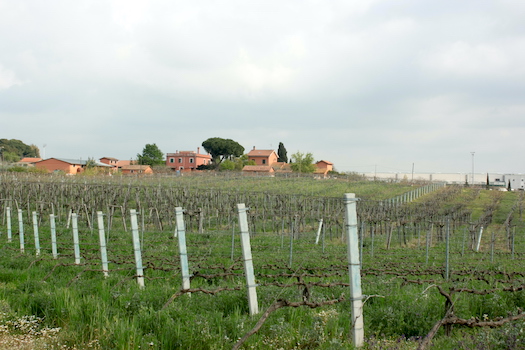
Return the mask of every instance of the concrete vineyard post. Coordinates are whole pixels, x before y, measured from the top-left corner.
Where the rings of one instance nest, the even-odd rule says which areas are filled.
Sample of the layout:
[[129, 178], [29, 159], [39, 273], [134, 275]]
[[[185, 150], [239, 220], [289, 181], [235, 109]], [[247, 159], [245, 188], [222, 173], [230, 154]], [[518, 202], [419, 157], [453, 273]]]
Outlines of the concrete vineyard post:
[[67, 230], [70, 226], [72, 211], [72, 209], [69, 209], [67, 219], [66, 228]]
[[315, 244], [317, 245], [319, 242], [321, 232], [323, 224], [323, 219], [320, 219], [319, 222], [319, 226], [317, 232]]
[[241, 234], [241, 241], [247, 287], [248, 289], [248, 299], [250, 315], [254, 315], [259, 312], [258, 307], [256, 288], [253, 266], [252, 254], [251, 251], [250, 238], [246, 211], [248, 210], [243, 203], [239, 203], [237, 207], [239, 218], [239, 223]]
[[103, 214], [101, 211], [97, 211], [97, 218], [99, 234], [100, 248], [101, 255], [102, 269], [104, 276], [104, 277], [108, 277], [109, 275], [107, 252], [106, 240], [104, 228]]
[[24, 253], [25, 251], [24, 232], [23, 219], [22, 210], [20, 209], [18, 209], [18, 215], [19, 231], [20, 245], [20, 249], [21, 253]]
[[133, 245], [136, 267], [137, 282], [140, 288], [143, 289], [145, 285], [144, 284], [144, 280], [143, 267], [141, 255], [141, 248], [139, 232], [138, 226], [137, 213], [135, 209], [130, 210], [131, 221], [131, 225]]
[[359, 245], [358, 239], [357, 224], [356, 201], [355, 194], [347, 192], [344, 196], [347, 243], [348, 249], [348, 261], [350, 280], [351, 322], [354, 347], [360, 347], [364, 345], [364, 332], [363, 309], [360, 268]]
[[478, 252], [479, 252], [482, 236], [483, 230], [483, 226], [481, 226], [480, 229], [479, 233], [477, 237], [477, 239], [475, 251]]
[[8, 207], [6, 208], [7, 224], [7, 234], [8, 242], [12, 242], [12, 235], [11, 218], [11, 211], [10, 207]]
[[39, 256], [40, 254], [40, 242], [39, 237], [38, 224], [37, 213], [33, 211], [32, 214], [33, 229], [34, 233], [35, 247], [36, 255]]
[[190, 289], [190, 277], [188, 260], [187, 253], [186, 241], [185, 232], [185, 227], [182, 207], [176, 207], [175, 209], [176, 223], [178, 238], [179, 253], [181, 266], [182, 280], [182, 289]]
[[55, 218], [54, 214], [49, 214], [50, 220], [51, 241], [52, 249], [52, 254], [54, 259], [57, 259], [58, 257], [57, 247], [56, 228]]
[[78, 265], [80, 264], [80, 258], [81, 260], [80, 253], [79, 242], [78, 221], [78, 215], [75, 213], [71, 213], [71, 222], [73, 237], [74, 252], [75, 260], [75, 264]]

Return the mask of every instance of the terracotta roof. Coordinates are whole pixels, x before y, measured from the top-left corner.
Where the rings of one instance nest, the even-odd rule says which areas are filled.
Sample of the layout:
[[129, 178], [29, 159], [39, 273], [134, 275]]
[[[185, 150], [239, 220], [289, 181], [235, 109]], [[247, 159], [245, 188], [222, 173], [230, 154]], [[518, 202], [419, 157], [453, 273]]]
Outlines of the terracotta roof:
[[42, 158], [37, 158], [25, 157], [27, 158], [23, 158], [17, 163], [32, 163], [37, 162], [42, 160]]
[[242, 170], [242, 171], [257, 172], [272, 172], [275, 170], [270, 166], [266, 166], [250, 165], [246, 165]]
[[116, 161], [118, 161], [118, 159], [113, 157], [103, 157], [99, 159], [106, 159]]
[[[45, 160], [54, 159], [70, 164], [79, 165], [86, 165], [88, 161], [89, 160], [75, 159], [55, 158], [49, 158]], [[95, 161], [94, 160], [95, 166], [104, 167], [111, 167], [110, 165], [103, 163]]]
[[120, 167], [132, 165], [135, 162], [132, 160], [119, 160], [117, 163], [117, 167]]
[[148, 165], [125, 165], [121, 167], [123, 168], [121, 169], [128, 170], [145, 170], [151, 167]]
[[330, 165], [333, 165], [333, 163], [325, 160], [321, 160], [316, 163], [317, 164], [323, 162]]
[[266, 157], [271, 155], [271, 154], [275, 152], [274, 150], [264, 150], [252, 149], [247, 155], [250, 157], [262, 156]]
[[283, 162], [276, 162], [272, 164], [271, 163], [272, 168], [276, 171], [283, 172], [292, 172], [290, 164]]

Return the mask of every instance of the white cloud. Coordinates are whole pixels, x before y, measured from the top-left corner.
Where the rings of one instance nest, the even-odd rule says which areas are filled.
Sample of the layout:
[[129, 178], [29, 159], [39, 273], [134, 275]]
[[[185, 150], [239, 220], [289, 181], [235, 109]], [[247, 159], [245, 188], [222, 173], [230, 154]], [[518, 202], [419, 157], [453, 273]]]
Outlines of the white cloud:
[[13, 86], [22, 84], [22, 81], [18, 79], [15, 73], [11, 70], [4, 68], [1, 63], [0, 66], [0, 89], [7, 89]]

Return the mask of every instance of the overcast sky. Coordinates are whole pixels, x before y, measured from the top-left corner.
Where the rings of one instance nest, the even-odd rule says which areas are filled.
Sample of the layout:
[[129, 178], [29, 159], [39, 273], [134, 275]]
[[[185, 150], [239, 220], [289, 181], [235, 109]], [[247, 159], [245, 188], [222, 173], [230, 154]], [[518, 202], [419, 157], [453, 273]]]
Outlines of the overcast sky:
[[209, 137], [231, 138], [246, 148], [275, 149], [283, 141], [289, 156], [297, 151], [311, 152], [316, 160], [331, 160], [339, 171], [374, 172], [429, 172], [471, 172], [474, 159], [475, 172], [525, 173], [525, 0], [438, 0], [349, 0], [335, 1], [281, 0], [163, 1], [127, 0], [0, 0], [0, 138], [15, 139], [38, 146], [45, 157], [135, 159], [147, 143], [155, 143], [164, 153], [196, 149]]

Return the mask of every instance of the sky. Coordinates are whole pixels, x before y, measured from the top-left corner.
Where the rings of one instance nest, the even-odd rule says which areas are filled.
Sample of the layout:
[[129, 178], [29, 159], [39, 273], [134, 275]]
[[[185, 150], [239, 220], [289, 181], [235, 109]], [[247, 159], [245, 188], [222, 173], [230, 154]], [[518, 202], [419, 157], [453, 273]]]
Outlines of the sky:
[[294, 152], [312, 153], [316, 160], [329, 160], [341, 172], [468, 172], [525, 173], [525, 0], [449, 0], [433, 1], [411, 0], [263, 0], [180, 1], [174, 0], [0, 0], [0, 138], [15, 139], [38, 146], [43, 157], [83, 159], [109, 157], [134, 160], [147, 144], [155, 144], [165, 153], [196, 149], [210, 136], [236, 140], [247, 152], [253, 148], [276, 150], [282, 141], [290, 157]]

